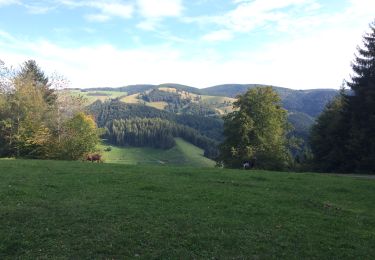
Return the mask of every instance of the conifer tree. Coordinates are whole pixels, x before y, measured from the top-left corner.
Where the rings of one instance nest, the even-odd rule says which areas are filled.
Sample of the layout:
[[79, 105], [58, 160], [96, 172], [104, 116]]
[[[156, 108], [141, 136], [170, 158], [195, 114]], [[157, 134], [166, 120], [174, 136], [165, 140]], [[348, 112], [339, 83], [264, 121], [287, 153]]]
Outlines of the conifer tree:
[[355, 74], [351, 77], [351, 81], [347, 83], [353, 92], [353, 95], [348, 96], [348, 105], [345, 112], [350, 119], [350, 138], [347, 145], [348, 149], [348, 155], [352, 158], [346, 158], [354, 161], [351, 165], [352, 169], [347, 169], [363, 172], [370, 172], [375, 173], [375, 20], [370, 26], [370, 30], [363, 38], [363, 48], [358, 48], [358, 52], [352, 65], [352, 68]]
[[352, 64], [352, 68], [355, 73], [347, 84], [352, 91], [346, 93], [342, 93], [338, 99], [329, 104], [323, 113], [321, 114], [312, 130], [311, 137], [311, 146], [314, 157], [314, 163], [317, 169], [322, 171], [337, 172], [356, 172], [375, 173], [375, 20], [370, 26], [370, 30], [363, 38], [363, 46], [358, 48], [358, 52]]
[[29, 81], [33, 82], [34, 86], [40, 88], [43, 93], [44, 100], [50, 105], [54, 104], [56, 100], [57, 97], [52, 88], [48, 78], [34, 60], [28, 60], [22, 65], [21, 70], [18, 74], [17, 76], [18, 80], [23, 81]]

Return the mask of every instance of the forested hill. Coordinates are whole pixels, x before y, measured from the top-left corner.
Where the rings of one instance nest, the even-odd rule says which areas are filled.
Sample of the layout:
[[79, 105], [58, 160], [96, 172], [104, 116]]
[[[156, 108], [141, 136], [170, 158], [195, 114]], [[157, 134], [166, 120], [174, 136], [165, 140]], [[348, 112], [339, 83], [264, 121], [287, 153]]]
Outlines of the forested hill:
[[105, 129], [104, 137], [109, 143], [122, 146], [151, 147], [156, 148], [167, 149], [172, 148], [175, 144], [174, 138], [178, 137], [204, 150], [204, 156], [214, 159], [217, 155], [217, 145], [222, 139], [222, 133], [223, 123], [221, 119], [217, 118], [207, 118], [196, 115], [188, 115], [184, 114], [180, 115], [139, 104], [127, 104], [117, 100], [112, 100], [106, 102], [96, 101], [88, 107], [89, 113], [95, 116], [98, 126]]
[[[297, 112], [301, 112], [313, 117], [317, 116], [323, 109], [328, 101], [332, 100], [334, 96], [338, 95], [338, 91], [333, 89], [322, 89], [300, 90], [295, 90], [286, 88], [278, 87], [273, 86], [273, 88], [281, 97], [284, 108], [290, 111]], [[216, 96], [236, 97], [237, 95], [245, 93], [248, 89], [256, 87], [261, 87], [266, 85], [252, 84], [229, 84], [225, 85], [220, 85], [203, 89], [201, 90], [202, 94]]]
[[[105, 138], [112, 144], [127, 146], [144, 146], [167, 149], [175, 145], [174, 138], [181, 138], [205, 150], [205, 155], [212, 158], [217, 154], [216, 145], [223, 140], [223, 123], [222, 116], [233, 111], [233, 104], [237, 95], [245, 93], [248, 89], [265, 85], [250, 84], [246, 85], [235, 84], [214, 86], [209, 88], [200, 89], [178, 84], [164, 84], [160, 85], [134, 85], [117, 88], [95, 88], [71, 91], [76, 94], [82, 95], [88, 100], [90, 113], [95, 115], [98, 125], [106, 130]], [[330, 89], [322, 90], [295, 90], [278, 87], [272, 87], [280, 95], [283, 107], [288, 111], [289, 122], [294, 126], [293, 135], [306, 140], [309, 134], [311, 125], [329, 101], [338, 94], [337, 90]]]
[[[284, 108], [291, 112], [304, 113], [312, 117], [316, 117], [324, 108], [328, 101], [332, 100], [334, 96], [338, 95], [338, 90], [332, 89], [321, 89], [299, 90], [295, 90], [281, 87], [273, 86], [274, 90], [280, 95]], [[148, 84], [132, 85], [116, 88], [91, 88], [82, 90], [86, 92], [105, 91], [112, 91], [123, 92], [127, 95], [132, 95], [162, 88], [171, 88], [193, 94], [197, 95], [226, 97], [231, 98], [235, 98], [237, 95], [245, 93], [248, 89], [261, 86], [267, 86], [260, 84], [225, 84], [201, 89], [179, 84], [167, 83], [168, 84], [154, 85]]]

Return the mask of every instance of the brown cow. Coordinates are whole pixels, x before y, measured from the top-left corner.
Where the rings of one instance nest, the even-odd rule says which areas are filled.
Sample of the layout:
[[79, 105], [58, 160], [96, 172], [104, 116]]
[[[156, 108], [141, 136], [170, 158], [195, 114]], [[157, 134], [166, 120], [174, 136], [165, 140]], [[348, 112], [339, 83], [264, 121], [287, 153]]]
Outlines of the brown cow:
[[102, 162], [102, 158], [101, 158], [102, 156], [100, 154], [96, 153], [94, 154], [89, 154], [86, 156], [86, 160], [89, 161], [94, 162], [98, 162], [98, 163]]

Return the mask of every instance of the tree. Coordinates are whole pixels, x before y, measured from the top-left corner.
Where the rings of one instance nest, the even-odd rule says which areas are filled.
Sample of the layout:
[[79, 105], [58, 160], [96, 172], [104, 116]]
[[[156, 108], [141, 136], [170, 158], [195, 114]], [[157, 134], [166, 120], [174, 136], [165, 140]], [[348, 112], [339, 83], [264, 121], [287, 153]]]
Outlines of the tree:
[[55, 155], [57, 158], [69, 160], [77, 160], [82, 158], [85, 154], [93, 152], [96, 150], [96, 146], [101, 142], [99, 137], [100, 133], [92, 116], [87, 115], [82, 112], [80, 112], [70, 119], [66, 121], [63, 127], [63, 132], [60, 143], [55, 143], [56, 154]]
[[41, 89], [42, 93], [43, 93], [43, 97], [47, 104], [51, 105], [55, 102], [57, 97], [55, 93], [54, 89], [51, 88], [51, 85], [48, 78], [36, 63], [34, 60], [27, 60], [22, 66], [20, 71], [17, 76], [18, 79], [22, 81], [22, 80], [26, 80], [31, 81], [34, 86]]
[[60, 159], [77, 159], [82, 157], [84, 153], [93, 151], [99, 140], [99, 132], [92, 118], [82, 113], [83, 109], [83, 104], [81, 99], [68, 95], [63, 91], [55, 92], [51, 87], [62, 86], [66, 83], [61, 77], [52, 76], [52, 82], [48, 79], [34, 61], [27, 61], [22, 67], [20, 71], [13, 73], [10, 70], [6, 69], [4, 64], [0, 61], [0, 156], [31, 158], [38, 158], [43, 159], [47, 158]]
[[224, 166], [233, 168], [242, 167], [243, 162], [252, 160], [256, 157], [256, 167], [266, 169], [282, 169], [286, 167], [290, 161], [290, 154], [288, 150], [288, 144], [287, 135], [289, 128], [287, 121], [287, 114], [286, 110], [282, 109], [280, 103], [280, 97], [275, 93], [271, 87], [262, 88], [258, 87], [249, 90], [243, 95], [239, 96], [237, 101], [234, 104], [235, 111], [227, 115], [224, 120], [224, 132], [225, 140], [220, 146], [220, 151], [219, 162], [224, 164]]
[[341, 94], [329, 103], [317, 119], [315, 124], [312, 126], [309, 140], [312, 152], [314, 156], [312, 161], [313, 165], [313, 170], [324, 172], [339, 171], [347, 164], [344, 161], [346, 157], [344, 146], [348, 136], [343, 110], [346, 101], [346, 97], [342, 91]]
[[342, 94], [340, 98], [329, 105], [319, 118], [313, 129], [311, 140], [312, 149], [315, 159], [315, 164], [322, 170], [327, 171], [375, 173], [375, 65], [375, 20], [370, 26], [370, 30], [363, 38], [363, 47], [358, 47], [358, 52], [352, 64], [354, 74], [351, 79], [347, 84], [351, 89], [350, 93]]
[[347, 169], [362, 172], [368, 172], [375, 173], [375, 88], [375, 20], [370, 26], [370, 31], [363, 38], [363, 47], [358, 49], [358, 54], [352, 64], [352, 68], [355, 74], [351, 77], [351, 81], [348, 84], [354, 94], [348, 97], [348, 105], [345, 112], [350, 119], [350, 123], [351, 127], [350, 132], [350, 138], [348, 144], [348, 153], [353, 161], [352, 168]]

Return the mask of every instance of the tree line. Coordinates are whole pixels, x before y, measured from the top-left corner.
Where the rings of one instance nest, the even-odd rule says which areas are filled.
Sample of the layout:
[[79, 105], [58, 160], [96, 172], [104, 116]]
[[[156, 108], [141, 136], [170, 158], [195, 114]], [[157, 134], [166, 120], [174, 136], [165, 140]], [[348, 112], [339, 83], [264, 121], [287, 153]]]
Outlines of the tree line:
[[99, 127], [105, 127], [107, 123], [116, 119], [118, 120], [122, 119], [124, 120], [136, 118], [151, 118], [149, 119], [157, 118], [169, 121], [175, 124], [182, 125], [194, 129], [201, 135], [218, 142], [222, 140], [222, 132], [223, 120], [218, 117], [205, 117], [197, 115], [183, 114], [177, 114], [147, 106], [136, 104], [126, 104], [117, 99], [116, 99], [103, 102], [98, 100], [88, 107], [88, 112], [94, 115]]
[[179, 137], [201, 148], [205, 151], [205, 156], [209, 158], [215, 158], [217, 155], [217, 143], [213, 140], [201, 135], [195, 130], [189, 127], [184, 126], [168, 120], [157, 118], [133, 118], [129, 119], [125, 119], [113, 120], [107, 123], [105, 127], [105, 133], [104, 137], [108, 142], [116, 145], [125, 146], [150, 147], [164, 149], [170, 149], [176, 145], [174, 138]]
[[6, 67], [3, 61], [0, 65], [0, 157], [13, 157], [49, 159], [64, 159], [75, 160], [81, 158], [87, 153], [94, 151], [99, 141], [99, 133], [94, 118], [84, 113], [82, 98], [73, 97], [63, 91], [56, 91], [58, 87], [65, 86], [66, 82], [63, 78], [55, 76], [48, 78], [34, 60], [29, 60], [22, 64], [19, 70]]

